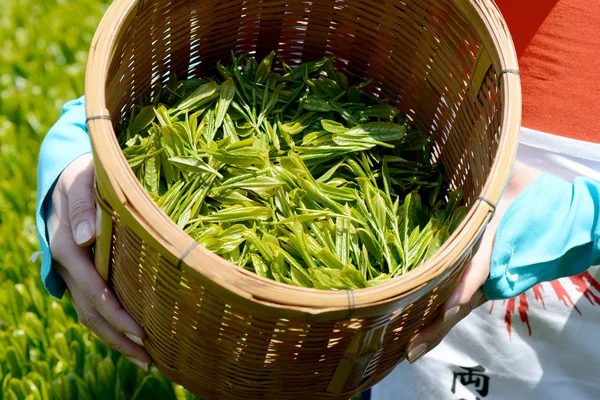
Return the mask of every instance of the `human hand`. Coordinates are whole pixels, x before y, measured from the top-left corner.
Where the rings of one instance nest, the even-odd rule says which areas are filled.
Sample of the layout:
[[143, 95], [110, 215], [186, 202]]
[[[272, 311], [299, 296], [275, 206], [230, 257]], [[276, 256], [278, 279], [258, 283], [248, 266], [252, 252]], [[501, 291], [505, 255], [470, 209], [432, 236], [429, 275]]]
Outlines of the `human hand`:
[[96, 271], [89, 246], [94, 242], [96, 215], [94, 189], [94, 168], [92, 154], [88, 153], [76, 159], [62, 172], [52, 193], [52, 205], [48, 222], [49, 241], [51, 253], [56, 261], [55, 268], [59, 275], [64, 279], [80, 321], [111, 347], [120, 352], [141, 368], [147, 371], [152, 361], [149, 355], [143, 347], [144, 331], [122, 307], [105, 282]]
[[513, 169], [512, 174], [504, 194], [496, 207], [496, 211], [483, 236], [479, 249], [467, 266], [455, 291], [442, 306], [440, 315], [428, 325], [424, 327], [410, 339], [405, 348], [405, 352], [410, 363], [413, 363], [439, 344], [450, 330], [473, 310], [487, 301], [481, 289], [489, 276], [492, 251], [497, 227], [502, 217], [511, 204], [527, 186], [533, 182], [542, 172], [520, 163], [516, 163]]

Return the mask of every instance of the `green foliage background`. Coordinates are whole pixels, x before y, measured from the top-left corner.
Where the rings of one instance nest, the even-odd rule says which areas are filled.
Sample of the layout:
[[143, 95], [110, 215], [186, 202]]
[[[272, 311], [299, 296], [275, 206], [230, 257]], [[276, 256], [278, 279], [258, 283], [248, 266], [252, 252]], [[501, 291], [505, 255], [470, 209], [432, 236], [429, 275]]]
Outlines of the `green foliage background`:
[[122, 399], [188, 399], [195, 398], [180, 387], [176, 387], [154, 370], [146, 374], [128, 360], [108, 348], [77, 321], [76, 314], [67, 297], [59, 301], [48, 295], [39, 278], [40, 260], [34, 263], [28, 259], [39, 250], [35, 225], [36, 171], [39, 148], [46, 132], [58, 118], [63, 104], [82, 95], [87, 54], [95, 30], [109, 3], [105, 0], [0, 0], [0, 400], [27, 399], [88, 399], [99, 400]]

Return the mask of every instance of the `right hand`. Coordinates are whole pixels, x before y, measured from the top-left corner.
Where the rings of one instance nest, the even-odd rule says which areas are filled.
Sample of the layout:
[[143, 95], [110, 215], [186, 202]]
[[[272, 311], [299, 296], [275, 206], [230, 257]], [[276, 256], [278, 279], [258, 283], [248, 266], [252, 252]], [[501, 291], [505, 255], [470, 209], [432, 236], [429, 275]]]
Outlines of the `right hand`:
[[484, 234], [478, 251], [467, 265], [455, 291], [442, 306], [440, 316], [425, 327], [421, 328], [419, 332], [411, 338], [405, 349], [409, 362], [413, 363], [440, 343], [451, 329], [475, 309], [488, 301], [481, 288], [489, 277], [493, 247], [496, 234], [500, 221], [513, 202], [530, 185], [543, 173], [520, 162], [516, 162], [514, 166], [506, 189], [496, 208], [494, 216], [488, 225]]
[[76, 159], [62, 172], [52, 193], [52, 205], [48, 222], [48, 229], [50, 249], [53, 257], [58, 263], [54, 263], [54, 268], [65, 282], [80, 321], [111, 347], [120, 352], [141, 368], [147, 371], [153, 360], [143, 347], [144, 331], [122, 307], [117, 299], [97, 272], [94, 265], [89, 246], [95, 241], [95, 225], [96, 217], [94, 189], [94, 168], [92, 155], [88, 153]]

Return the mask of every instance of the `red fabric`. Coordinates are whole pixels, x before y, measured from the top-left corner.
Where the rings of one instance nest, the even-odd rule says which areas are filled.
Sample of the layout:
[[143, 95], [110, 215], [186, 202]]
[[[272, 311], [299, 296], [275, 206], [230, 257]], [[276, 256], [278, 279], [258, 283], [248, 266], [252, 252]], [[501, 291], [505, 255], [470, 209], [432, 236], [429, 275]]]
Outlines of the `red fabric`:
[[600, 0], [495, 0], [504, 16], [515, 43], [522, 77], [523, 97], [523, 126], [548, 133], [594, 142], [600, 142], [600, 38]]

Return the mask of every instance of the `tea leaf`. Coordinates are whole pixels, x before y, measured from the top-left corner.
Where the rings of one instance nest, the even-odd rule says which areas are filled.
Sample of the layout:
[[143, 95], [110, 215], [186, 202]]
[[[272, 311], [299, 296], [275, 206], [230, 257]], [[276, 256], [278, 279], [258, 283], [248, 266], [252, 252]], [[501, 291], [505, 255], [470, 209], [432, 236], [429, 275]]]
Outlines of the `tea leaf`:
[[234, 97], [235, 93], [235, 85], [233, 79], [230, 78], [223, 83], [220, 88], [220, 96], [219, 101], [217, 106], [216, 121], [213, 128], [213, 132], [220, 128], [225, 118], [228, 109]]
[[343, 265], [348, 264], [350, 256], [349, 241], [349, 223], [348, 219], [338, 217], [336, 220], [336, 251], [337, 257]]
[[223, 223], [227, 222], [229, 223], [246, 221], [265, 220], [269, 219], [273, 217], [273, 213], [271, 209], [266, 207], [232, 207], [223, 209], [209, 215], [201, 216], [197, 219], [204, 222], [219, 222]]
[[247, 167], [255, 166], [260, 167], [266, 166], [268, 159], [268, 155], [263, 149], [249, 148], [244, 148], [242, 149], [207, 151], [213, 158], [222, 163], [231, 165]]
[[365, 279], [357, 269], [346, 267], [341, 270], [337, 269], [317, 268], [310, 269], [310, 273], [316, 289], [329, 290], [359, 289], [368, 287], [367, 281]]
[[198, 87], [188, 98], [180, 103], [172, 112], [177, 115], [188, 112], [206, 105], [206, 104], [215, 99], [219, 96], [218, 90], [219, 86], [216, 82], [212, 81]]
[[404, 126], [388, 122], [373, 122], [356, 126], [343, 133], [338, 133], [333, 135], [333, 141], [337, 144], [341, 146], [355, 145], [363, 147], [365, 150], [378, 145], [380, 146], [393, 148], [394, 146], [385, 142], [399, 141], [406, 133], [406, 129]]
[[218, 191], [230, 189], [238, 188], [251, 191], [260, 192], [264, 192], [271, 191], [285, 184], [277, 179], [266, 176], [259, 176], [221, 186], [215, 189]]
[[156, 117], [155, 111], [153, 106], [145, 106], [135, 118], [130, 129], [130, 134], [134, 135], [139, 133], [148, 127], [149, 127]]
[[322, 127], [328, 132], [335, 134], [342, 134], [346, 133], [349, 129], [347, 128], [342, 124], [338, 122], [329, 120], [321, 120]]
[[334, 60], [330, 58], [318, 61], [309, 62], [295, 68], [288, 74], [284, 75], [283, 79], [287, 81], [295, 81], [300, 79], [304, 77], [310, 77], [314, 76], [318, 74], [322, 71]]
[[324, 248], [315, 254], [314, 254], [320, 262], [322, 262], [325, 267], [335, 269], [344, 269], [344, 263], [340, 261], [338, 257], [332, 253], [328, 248]]
[[256, 71], [255, 78], [257, 83], [261, 83], [266, 81], [272, 69], [272, 63], [275, 55], [274, 51], [270, 52], [261, 62], [258, 67]]

